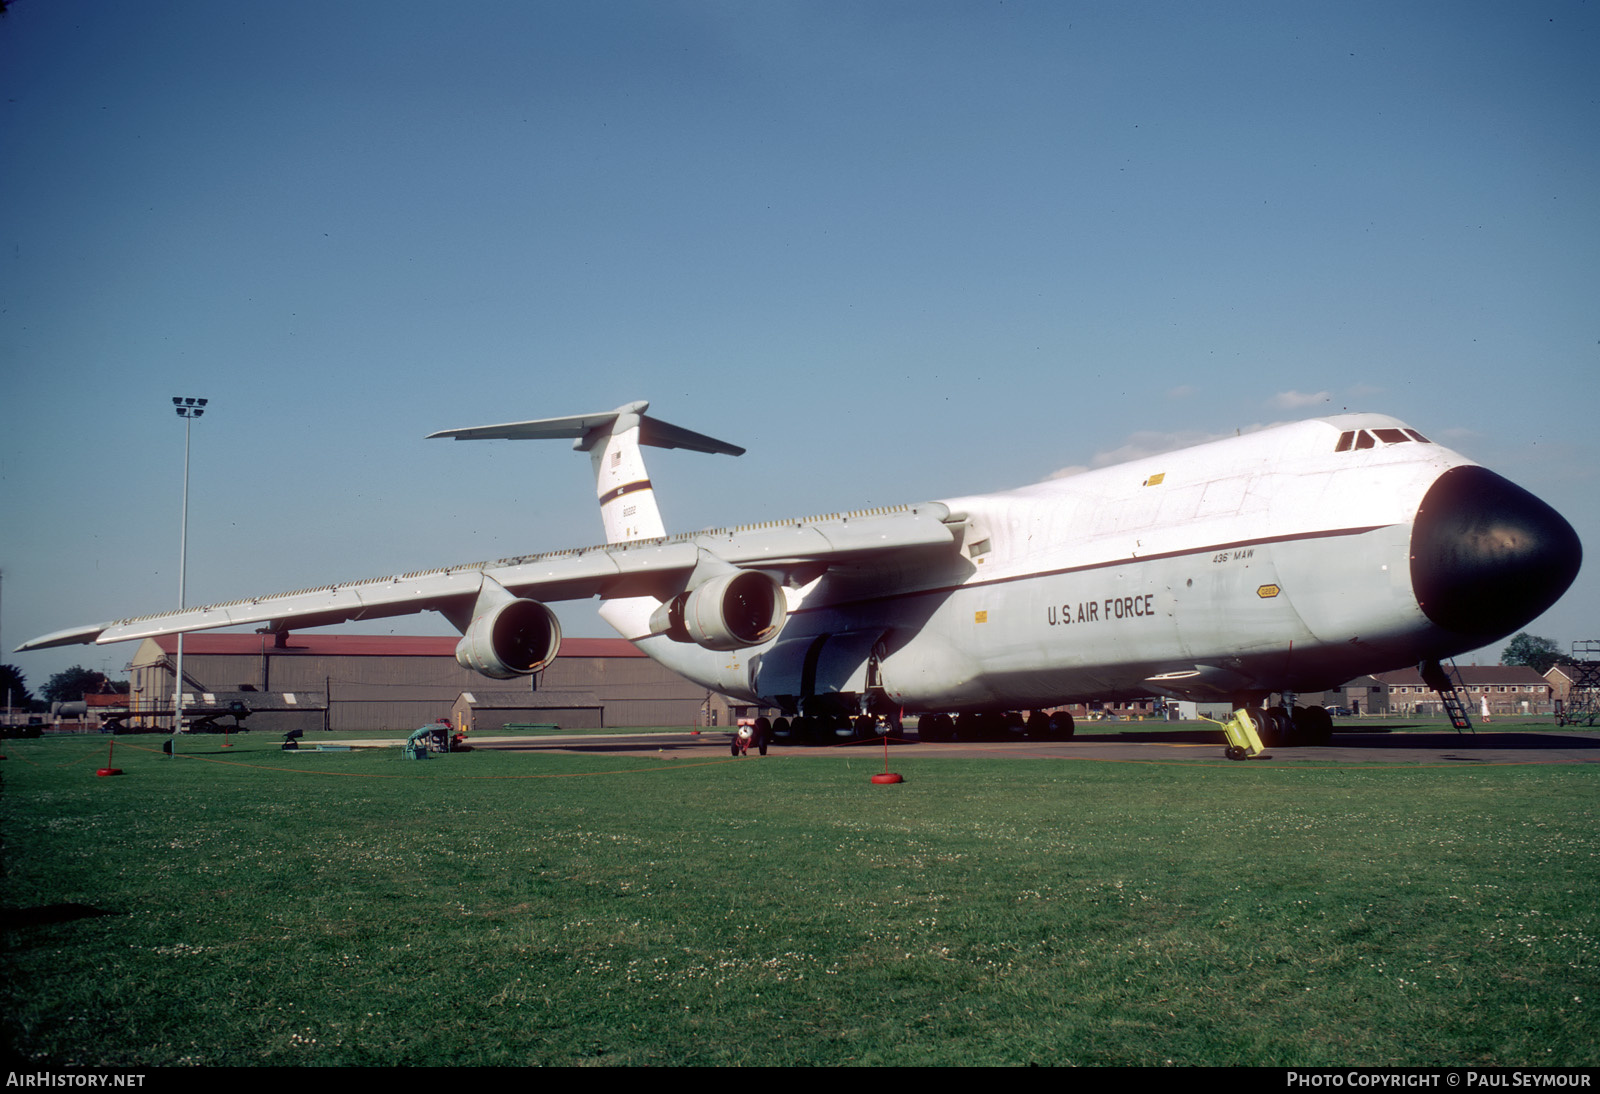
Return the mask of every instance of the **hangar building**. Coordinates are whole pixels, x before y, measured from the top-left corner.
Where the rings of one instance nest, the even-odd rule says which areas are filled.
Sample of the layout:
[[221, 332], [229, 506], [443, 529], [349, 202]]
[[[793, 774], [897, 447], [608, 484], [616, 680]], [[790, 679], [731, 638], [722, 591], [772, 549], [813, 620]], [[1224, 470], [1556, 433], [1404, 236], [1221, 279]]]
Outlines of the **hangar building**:
[[[675, 675], [622, 638], [567, 638], [552, 664], [532, 678], [496, 682], [460, 666], [453, 657], [457, 638], [293, 633], [287, 635], [194, 633], [184, 641], [185, 707], [204, 700], [206, 695], [262, 694], [265, 712], [247, 717], [246, 728], [281, 731], [293, 728], [326, 730], [409, 729], [444, 717], [482, 732], [508, 723], [553, 722], [568, 728], [728, 725], [751, 710]], [[136, 724], [170, 727], [176, 655], [176, 635], [142, 641], [130, 664], [129, 706]]]

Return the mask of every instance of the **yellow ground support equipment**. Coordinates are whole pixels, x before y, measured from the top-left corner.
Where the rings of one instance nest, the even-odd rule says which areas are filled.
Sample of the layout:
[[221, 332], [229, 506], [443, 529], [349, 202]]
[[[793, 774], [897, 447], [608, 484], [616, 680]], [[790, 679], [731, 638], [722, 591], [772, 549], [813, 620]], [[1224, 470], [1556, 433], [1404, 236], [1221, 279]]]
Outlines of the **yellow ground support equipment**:
[[1227, 721], [1221, 723], [1227, 738], [1225, 754], [1231, 760], [1243, 760], [1263, 755], [1264, 749], [1259, 733], [1258, 713], [1247, 709], [1237, 709]]

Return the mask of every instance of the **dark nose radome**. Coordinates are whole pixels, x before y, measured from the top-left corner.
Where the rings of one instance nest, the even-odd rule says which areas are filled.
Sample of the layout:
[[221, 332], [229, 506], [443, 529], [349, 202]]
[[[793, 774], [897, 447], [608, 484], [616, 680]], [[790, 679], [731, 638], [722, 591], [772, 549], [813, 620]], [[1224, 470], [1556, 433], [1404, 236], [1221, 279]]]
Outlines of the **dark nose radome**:
[[1483, 467], [1467, 466], [1446, 471], [1427, 492], [1416, 516], [1411, 541], [1411, 574], [1418, 603], [1427, 617], [1440, 626], [1469, 636], [1497, 637], [1509, 634], [1540, 615], [1566, 591], [1580, 568], [1582, 549], [1575, 531], [1555, 510], [1527, 491]]

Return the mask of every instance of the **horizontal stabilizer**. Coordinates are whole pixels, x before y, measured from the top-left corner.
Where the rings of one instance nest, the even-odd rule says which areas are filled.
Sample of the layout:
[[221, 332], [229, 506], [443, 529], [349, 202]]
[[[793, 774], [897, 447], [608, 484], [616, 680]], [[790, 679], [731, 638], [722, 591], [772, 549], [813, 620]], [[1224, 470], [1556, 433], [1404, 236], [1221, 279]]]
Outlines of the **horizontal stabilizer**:
[[639, 427], [639, 444], [664, 448], [680, 448], [715, 454], [742, 455], [744, 448], [644, 415], [649, 402], [637, 401], [610, 411], [521, 422], [440, 431], [428, 435], [429, 439], [450, 437], [457, 440], [476, 439], [582, 439], [597, 431], [609, 434], [619, 418], [626, 416], [635, 419]]
[[640, 444], [663, 448], [679, 448], [715, 454], [742, 455], [746, 449], [651, 417], [641, 415]]

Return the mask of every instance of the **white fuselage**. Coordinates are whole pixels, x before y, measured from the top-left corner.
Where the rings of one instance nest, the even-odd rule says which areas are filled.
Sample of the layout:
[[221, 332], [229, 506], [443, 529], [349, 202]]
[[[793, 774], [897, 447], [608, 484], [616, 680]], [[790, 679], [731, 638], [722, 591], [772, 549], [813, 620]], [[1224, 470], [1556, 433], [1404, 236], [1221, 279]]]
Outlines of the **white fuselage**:
[[[1402, 431], [1401, 423], [1379, 415], [1346, 415], [1296, 423], [1008, 491], [943, 501], [963, 523], [961, 556], [938, 570], [899, 571], [894, 563], [827, 575], [790, 595], [790, 618], [775, 639], [758, 647], [722, 653], [648, 634], [640, 615], [649, 602], [609, 601], [601, 613], [654, 658], [705, 686], [747, 701], [778, 702], [798, 694], [859, 693], [874, 685], [907, 710], [1036, 709], [1075, 700], [1165, 694], [1195, 698], [1336, 687], [1351, 677], [1470, 649], [1431, 622], [1416, 603], [1409, 562], [1412, 523], [1425, 493], [1444, 471], [1473, 461]], [[1335, 451], [1342, 434], [1381, 430], [1403, 440]]]

